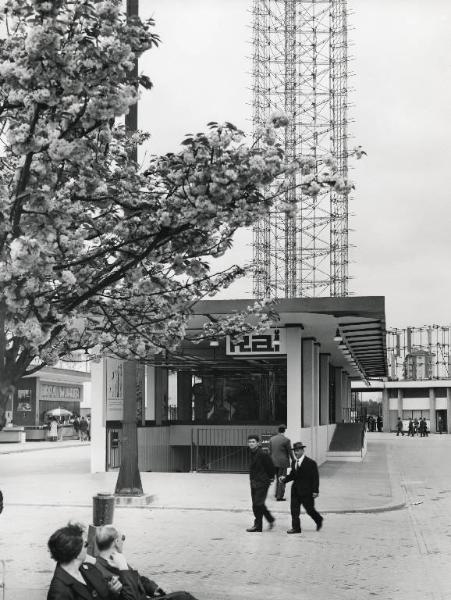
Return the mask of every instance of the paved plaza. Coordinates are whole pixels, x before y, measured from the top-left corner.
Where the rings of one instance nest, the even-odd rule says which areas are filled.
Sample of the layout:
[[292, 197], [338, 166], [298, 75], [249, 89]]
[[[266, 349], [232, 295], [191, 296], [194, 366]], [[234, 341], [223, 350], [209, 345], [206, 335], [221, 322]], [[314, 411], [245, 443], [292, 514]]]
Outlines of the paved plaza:
[[[142, 473], [144, 490], [152, 495], [152, 504], [145, 508], [116, 508], [115, 523], [127, 536], [124, 550], [130, 563], [144, 573], [149, 574], [166, 590], [187, 589], [201, 600], [255, 600], [263, 598], [293, 598], [309, 600], [364, 600], [374, 598], [389, 600], [451, 599], [451, 472], [448, 461], [451, 451], [451, 436], [431, 436], [427, 438], [397, 438], [392, 434], [369, 434], [368, 455], [363, 463], [327, 463], [320, 468], [321, 480], [318, 508], [325, 516], [324, 529], [318, 533], [308, 516], [302, 515], [303, 534], [289, 537], [286, 532], [290, 525], [289, 503], [276, 503], [272, 497], [268, 502], [276, 517], [275, 530], [254, 534], [245, 533], [245, 528], [252, 523], [247, 475]], [[8, 453], [4, 445], [0, 454], [0, 486], [5, 493], [6, 505], [0, 520], [0, 556], [6, 563], [6, 600], [43, 600], [54, 566], [45, 546], [51, 532], [71, 519], [89, 523], [92, 518], [92, 497], [97, 491], [113, 491], [116, 473], [89, 475], [89, 445], [64, 442], [56, 448], [43, 445], [31, 451]]]

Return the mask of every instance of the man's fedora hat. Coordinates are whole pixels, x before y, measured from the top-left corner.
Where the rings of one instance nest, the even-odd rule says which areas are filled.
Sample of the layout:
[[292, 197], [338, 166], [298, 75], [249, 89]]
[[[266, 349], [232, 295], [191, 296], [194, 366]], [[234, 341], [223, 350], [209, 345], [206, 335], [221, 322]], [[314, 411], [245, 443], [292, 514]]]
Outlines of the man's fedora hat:
[[293, 444], [293, 449], [301, 448], [305, 448], [306, 446], [301, 442], [297, 442]]

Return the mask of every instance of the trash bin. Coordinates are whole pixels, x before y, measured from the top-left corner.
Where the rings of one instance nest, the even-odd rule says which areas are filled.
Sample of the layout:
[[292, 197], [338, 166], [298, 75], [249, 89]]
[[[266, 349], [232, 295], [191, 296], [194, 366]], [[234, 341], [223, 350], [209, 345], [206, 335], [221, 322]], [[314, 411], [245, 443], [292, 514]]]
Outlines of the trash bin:
[[114, 509], [115, 499], [114, 495], [107, 493], [99, 493], [93, 497], [93, 525], [96, 526], [109, 525], [113, 523]]

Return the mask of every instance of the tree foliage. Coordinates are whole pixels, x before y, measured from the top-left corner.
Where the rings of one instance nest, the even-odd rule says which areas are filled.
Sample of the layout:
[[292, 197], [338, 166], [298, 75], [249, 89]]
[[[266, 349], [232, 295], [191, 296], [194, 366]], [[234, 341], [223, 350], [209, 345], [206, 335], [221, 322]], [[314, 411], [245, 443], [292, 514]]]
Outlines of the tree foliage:
[[144, 171], [131, 158], [131, 148], [147, 138], [147, 134], [127, 131], [118, 121], [137, 100], [139, 86], [150, 87], [149, 77], [133, 74], [134, 61], [145, 51], [159, 44], [151, 22], [125, 18], [118, 0], [7, 0], [0, 14], [8, 34], [0, 43], [0, 123], [2, 147], [0, 177], [0, 399], [13, 389], [19, 378], [76, 350], [88, 351], [94, 347], [121, 357], [147, 357], [165, 348], [174, 348], [184, 336], [186, 320], [194, 303], [231, 283], [244, 269], [237, 267], [212, 274], [209, 260], [226, 252], [237, 228], [251, 225], [269, 210], [275, 200], [262, 191], [279, 176], [282, 186], [287, 175], [297, 169], [305, 176], [303, 192], [315, 194], [322, 185], [342, 185], [332, 172], [321, 179], [316, 177], [311, 159], [301, 159], [294, 165], [285, 165], [281, 148], [275, 141], [274, 128], [286, 126], [286, 118], [276, 114], [249, 148], [242, 133], [231, 124], [210, 123], [206, 133], [187, 136], [178, 152], [152, 158]]

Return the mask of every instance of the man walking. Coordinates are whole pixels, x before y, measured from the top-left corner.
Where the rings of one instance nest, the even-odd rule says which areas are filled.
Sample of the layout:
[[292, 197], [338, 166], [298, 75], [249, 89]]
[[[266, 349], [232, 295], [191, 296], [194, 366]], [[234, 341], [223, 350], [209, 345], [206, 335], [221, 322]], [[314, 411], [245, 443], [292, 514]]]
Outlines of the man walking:
[[314, 504], [315, 499], [319, 494], [319, 473], [317, 464], [314, 460], [307, 457], [304, 453], [305, 446], [300, 442], [296, 442], [293, 447], [294, 453], [296, 458], [292, 463], [290, 474], [280, 479], [285, 483], [293, 480], [291, 491], [291, 501], [290, 505], [292, 521], [292, 528], [286, 532], [289, 534], [301, 533], [300, 513], [301, 505], [303, 505], [307, 514], [315, 521], [317, 532], [322, 528], [323, 518], [315, 509]]
[[80, 437], [80, 441], [86, 441], [87, 439], [88, 422], [86, 420], [84, 416], [82, 416], [79, 425]]
[[269, 445], [270, 453], [276, 472], [276, 483], [275, 496], [277, 501], [284, 501], [285, 485], [284, 483], [280, 481], [280, 477], [285, 476], [291, 460], [296, 460], [291, 445], [291, 440], [284, 435], [286, 429], [286, 425], [280, 425], [278, 428], [278, 433], [270, 438]]
[[274, 477], [274, 467], [270, 456], [259, 447], [259, 436], [253, 434], [248, 436], [248, 446], [250, 450], [250, 462], [249, 467], [252, 507], [255, 519], [252, 527], [246, 529], [247, 532], [262, 532], [263, 516], [269, 522], [269, 529], [272, 529], [275, 520], [265, 505], [268, 489]]
[[397, 431], [396, 436], [399, 436], [400, 433], [403, 437], [404, 436], [403, 427], [403, 423], [401, 417], [398, 416], [397, 421], [396, 427]]

